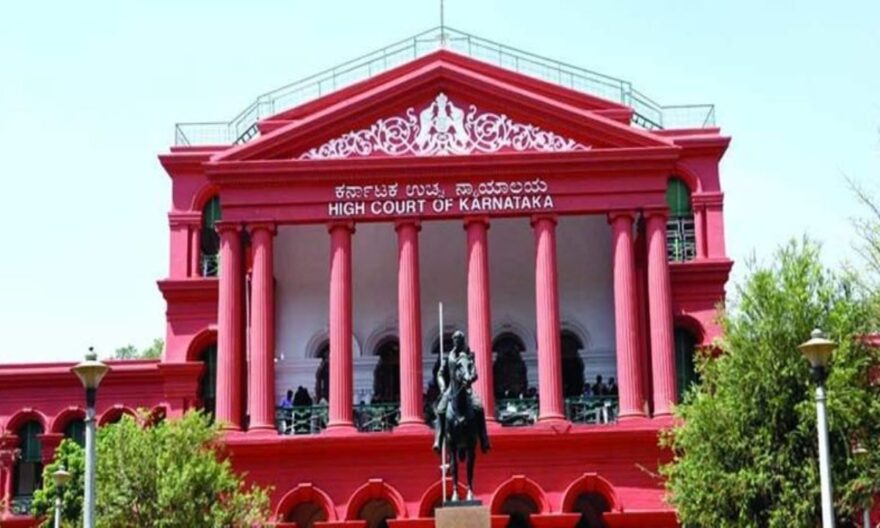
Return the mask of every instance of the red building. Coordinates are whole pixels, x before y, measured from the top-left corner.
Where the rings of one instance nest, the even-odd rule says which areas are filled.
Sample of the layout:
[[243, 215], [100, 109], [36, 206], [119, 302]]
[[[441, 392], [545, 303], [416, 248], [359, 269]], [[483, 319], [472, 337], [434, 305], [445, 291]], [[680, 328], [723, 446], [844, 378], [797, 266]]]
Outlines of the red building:
[[[652, 473], [670, 454], [657, 447], [658, 431], [670, 425], [672, 407], [693, 376], [692, 351], [719, 335], [713, 317], [732, 264], [725, 254], [719, 163], [730, 141], [715, 126], [712, 106], [663, 107], [624, 81], [562, 64], [458, 32], [433, 30], [261, 97], [231, 122], [177, 126], [177, 144], [158, 158], [172, 181], [169, 273], [157, 285], [167, 304], [166, 347], [161, 361], [115, 361], [98, 394], [99, 424], [108, 424], [139, 407], [173, 418], [192, 408], [205, 408], [226, 425], [234, 465], [256, 482], [272, 485], [276, 520], [298, 526], [433, 526], [432, 513], [441, 496], [437, 458], [431, 450], [432, 370], [440, 340], [460, 327], [476, 355], [480, 377], [476, 389], [486, 407], [494, 449], [477, 462], [476, 493], [491, 509], [497, 526], [676, 526], [675, 513], [663, 500], [663, 483]], [[32, 523], [23, 512], [41, 469], [64, 436], [78, 437], [82, 430], [82, 390], [67, 364], [0, 365], [0, 489], [8, 504], [3, 526]], [[296, 407], [281, 406], [288, 389], [296, 391]], [[444, 302], [445, 326], [438, 323], [438, 302]]]

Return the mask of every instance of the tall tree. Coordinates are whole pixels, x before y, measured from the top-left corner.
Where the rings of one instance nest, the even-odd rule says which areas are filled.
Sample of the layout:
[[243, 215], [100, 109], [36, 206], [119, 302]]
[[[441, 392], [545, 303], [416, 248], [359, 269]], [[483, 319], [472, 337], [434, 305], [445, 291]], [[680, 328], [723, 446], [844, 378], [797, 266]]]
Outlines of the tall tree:
[[150, 346], [141, 350], [133, 345], [129, 344], [123, 347], [118, 348], [115, 350], [113, 359], [123, 360], [138, 359], [156, 359], [160, 358], [164, 348], [164, 340], [160, 338], [155, 338]]
[[[809, 365], [797, 348], [817, 325], [839, 344], [831, 363], [827, 384], [832, 468], [836, 512], [841, 526], [846, 526], [872, 494], [880, 493], [880, 388], [877, 384], [878, 350], [865, 345], [865, 336], [877, 329], [877, 314], [869, 296], [851, 275], [834, 273], [822, 267], [818, 246], [809, 242], [793, 242], [778, 251], [772, 265], [749, 264], [749, 274], [738, 290], [732, 308], [721, 315], [724, 333], [714, 354], [702, 354], [698, 361], [702, 382], [691, 389], [677, 410], [678, 423], [662, 440], [673, 451], [674, 460], [660, 470], [665, 475], [669, 501], [675, 506], [685, 527], [768, 527], [815, 526], [819, 517], [820, 497], [814, 392]], [[865, 457], [852, 456], [856, 443], [868, 448]]]
[[[170, 420], [142, 428], [135, 419], [125, 416], [119, 423], [99, 429], [97, 449], [98, 454], [96, 520], [97, 526], [106, 528], [123, 526], [178, 527], [254, 526], [265, 522], [269, 515], [267, 490], [256, 486], [247, 486], [241, 476], [234, 473], [225, 455], [220, 430], [201, 413], [191, 412], [179, 420]], [[43, 488], [34, 494], [33, 513], [41, 517], [52, 512], [55, 491], [51, 475], [62, 461], [73, 475], [69, 492], [65, 493], [64, 519], [67, 526], [73, 527], [81, 523], [84, 461], [82, 448], [67, 439], [60, 445], [55, 461], [44, 469]], [[141, 415], [141, 421], [148, 419], [148, 415]], [[45, 525], [51, 525], [48, 517]]]

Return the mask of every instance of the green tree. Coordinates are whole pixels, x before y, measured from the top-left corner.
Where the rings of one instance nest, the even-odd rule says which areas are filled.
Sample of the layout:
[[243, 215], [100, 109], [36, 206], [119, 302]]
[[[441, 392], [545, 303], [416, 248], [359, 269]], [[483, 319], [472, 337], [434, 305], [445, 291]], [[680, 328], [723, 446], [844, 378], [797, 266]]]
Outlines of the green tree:
[[[242, 476], [235, 474], [225, 454], [220, 429], [199, 412], [191, 412], [178, 420], [167, 420], [149, 427], [141, 427], [135, 419], [125, 416], [119, 423], [99, 429], [97, 449], [98, 454], [96, 520], [97, 526], [106, 528], [124, 526], [185, 527], [253, 526], [266, 522], [269, 515], [267, 490], [254, 485], [246, 486]], [[71, 496], [81, 497], [83, 488], [83, 450], [73, 442], [64, 441], [55, 460], [44, 470], [44, 488], [35, 493], [33, 513], [41, 517], [52, 512], [54, 495], [51, 473], [62, 460], [73, 474], [69, 493], [65, 493], [65, 502], [71, 501]], [[80, 500], [68, 504], [64, 511], [65, 526], [76, 526], [81, 522], [82, 504]], [[149, 418], [143, 413], [141, 421]], [[45, 525], [50, 526], [50, 516]]]
[[84, 451], [73, 439], [64, 439], [56, 450], [54, 461], [46, 466], [43, 471], [43, 488], [35, 491], [32, 506], [32, 510], [36, 516], [47, 516], [46, 524], [50, 526], [53, 513], [56, 494], [56, 488], [52, 475], [57, 470], [63, 467], [71, 474], [71, 478], [64, 490], [62, 516], [64, 526], [72, 528], [81, 524], [84, 490]]
[[[820, 497], [814, 392], [809, 365], [797, 348], [818, 325], [840, 344], [831, 362], [827, 384], [831, 452], [836, 512], [841, 526], [846, 526], [871, 495], [880, 491], [880, 388], [877, 384], [878, 350], [865, 345], [864, 337], [877, 327], [877, 314], [871, 300], [852, 275], [834, 273], [822, 267], [818, 246], [809, 242], [793, 242], [779, 250], [772, 266], [749, 263], [749, 275], [738, 289], [731, 311], [720, 314], [725, 337], [717, 342], [717, 354], [697, 358], [702, 381], [691, 389], [677, 410], [678, 424], [661, 439], [673, 452], [673, 461], [661, 468], [671, 504], [676, 507], [684, 527], [768, 527], [815, 526], [819, 517]], [[866, 457], [854, 457], [851, 450], [857, 442], [868, 449]]]
[[113, 359], [121, 360], [140, 359], [155, 359], [160, 358], [164, 348], [164, 340], [160, 338], [155, 338], [151, 345], [141, 350], [131, 344], [118, 348], [115, 350]]

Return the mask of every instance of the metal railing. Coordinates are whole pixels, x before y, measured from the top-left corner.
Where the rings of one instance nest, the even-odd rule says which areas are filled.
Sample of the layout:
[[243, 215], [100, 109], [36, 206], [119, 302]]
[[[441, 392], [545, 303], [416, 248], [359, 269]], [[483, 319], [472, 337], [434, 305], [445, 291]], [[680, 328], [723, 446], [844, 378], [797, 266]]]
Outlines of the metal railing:
[[715, 126], [714, 104], [663, 106], [632, 87], [631, 82], [543, 57], [447, 27], [436, 27], [334, 67], [258, 96], [256, 100], [229, 121], [178, 123], [175, 127], [175, 144], [179, 146], [213, 144], [223, 145], [245, 143], [258, 134], [256, 124], [260, 120], [374, 76], [434, 51], [443, 46], [458, 53], [526, 75], [626, 105], [635, 111], [633, 124], [648, 129], [677, 128], [702, 128]]
[[683, 262], [692, 260], [696, 258], [696, 243], [694, 219], [693, 216], [683, 216], [681, 217], [672, 217], [667, 220], [666, 239], [667, 237], [667, 258], [669, 262]]
[[200, 256], [200, 272], [202, 277], [216, 277], [219, 273], [219, 254], [206, 254], [202, 253]]
[[[618, 411], [618, 401], [616, 397], [589, 397], [565, 398], [565, 418], [576, 424], [606, 424], [615, 422]], [[539, 419], [539, 403], [537, 398], [514, 398], [496, 400], [496, 418], [502, 426], [511, 427], [516, 427], [532, 425]]]
[[21, 495], [13, 498], [10, 505], [10, 511], [15, 515], [20, 515], [22, 516], [31, 515], [31, 509], [33, 501], [33, 495]]
[[[327, 427], [328, 421], [328, 405], [313, 405], [311, 406], [295, 406], [291, 408], [276, 407], [275, 419], [278, 432], [283, 435], [302, 435], [319, 433]], [[383, 403], [381, 404], [360, 404], [353, 407], [354, 423], [358, 431], [363, 432], [391, 431], [400, 421], [400, 403]]]

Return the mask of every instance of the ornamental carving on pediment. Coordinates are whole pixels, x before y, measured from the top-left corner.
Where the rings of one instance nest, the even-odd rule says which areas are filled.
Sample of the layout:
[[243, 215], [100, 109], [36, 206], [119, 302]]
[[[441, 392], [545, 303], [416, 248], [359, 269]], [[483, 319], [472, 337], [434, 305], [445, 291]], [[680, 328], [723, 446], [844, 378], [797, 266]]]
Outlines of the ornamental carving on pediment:
[[467, 112], [453, 103], [442, 91], [426, 106], [419, 110], [411, 107], [401, 116], [380, 119], [367, 128], [346, 133], [300, 155], [299, 159], [310, 160], [341, 159], [376, 155], [399, 156], [429, 156], [462, 155], [477, 153], [493, 153], [509, 150], [520, 152], [565, 152], [590, 150], [588, 146], [533, 125], [514, 121], [506, 115], [480, 111], [475, 105], [469, 105]]

